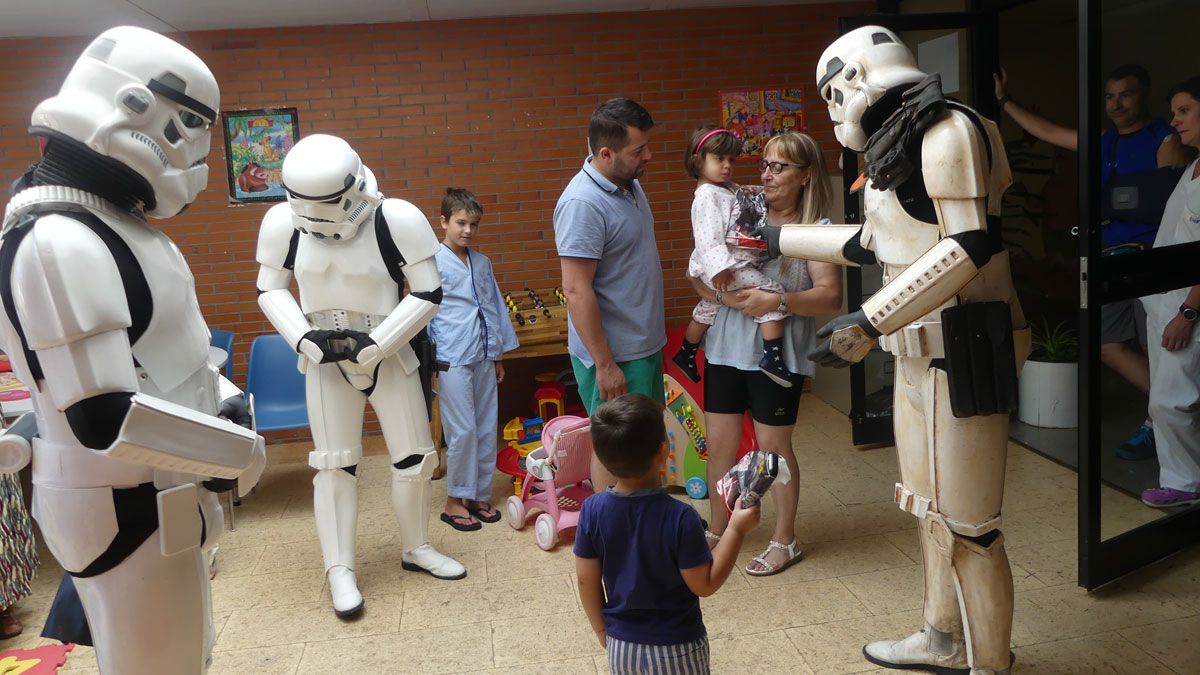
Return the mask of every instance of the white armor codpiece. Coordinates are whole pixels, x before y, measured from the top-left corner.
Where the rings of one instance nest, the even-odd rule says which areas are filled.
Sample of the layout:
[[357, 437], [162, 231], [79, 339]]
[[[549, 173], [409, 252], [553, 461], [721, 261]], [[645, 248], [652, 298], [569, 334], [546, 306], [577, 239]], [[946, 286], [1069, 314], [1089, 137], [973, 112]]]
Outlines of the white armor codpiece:
[[[393, 465], [392, 501], [400, 527], [404, 569], [422, 570], [445, 580], [465, 577], [465, 568], [427, 544], [431, 476], [437, 464], [418, 373], [419, 360], [409, 343], [436, 314], [441, 295], [440, 278], [434, 257], [439, 245], [422, 213], [412, 203], [379, 195], [374, 176], [345, 141], [327, 135], [312, 135], [299, 141], [284, 160], [283, 175], [290, 202], [272, 207], [263, 218], [258, 246], [260, 306], [280, 335], [298, 351], [299, 369], [306, 375], [306, 397], [315, 448], [308, 459], [314, 470], [314, 512], [335, 611], [341, 618], [359, 614], [364, 604], [354, 576], [354, 547], [357, 512], [356, 471], [362, 453], [361, 436], [366, 401], [375, 409]], [[299, 289], [299, 303], [288, 289], [294, 276]], [[407, 280], [409, 293], [402, 293], [402, 280]]]
[[[817, 335], [827, 340], [813, 357], [833, 366], [860, 361], [875, 343], [896, 356], [894, 419], [901, 480], [896, 486], [897, 506], [919, 518], [925, 569], [925, 627], [902, 641], [869, 643], [863, 650], [868, 660], [884, 666], [929, 668], [938, 672], [1008, 673], [1013, 599], [1012, 579], [999, 528], [1005, 466], [1010, 390], [1028, 350], [1028, 330], [1010, 279], [1007, 255], [988, 234], [988, 216], [999, 216], [999, 200], [1012, 179], [996, 126], [970, 109], [943, 101], [936, 82], [917, 69], [911, 53], [892, 32], [879, 27], [864, 27], [842, 36], [826, 50], [817, 66], [817, 79], [841, 144], [868, 154], [868, 184], [863, 227], [805, 225], [782, 227], [778, 247], [785, 255], [845, 264], [882, 264], [885, 285], [856, 312], [830, 321]], [[888, 130], [884, 121], [921, 91], [935, 90], [934, 104], [946, 107], [924, 126]], [[910, 174], [870, 165], [881, 138], [898, 132], [912, 133], [899, 152], [913, 160]], [[966, 332], [985, 336], [983, 344], [963, 345], [962, 320], [985, 321], [1004, 330]], [[993, 376], [969, 374], [980, 363], [991, 364]]]
[[[224, 526], [216, 496], [200, 483], [209, 478], [237, 479], [243, 492], [254, 486], [266, 462], [262, 440], [254, 431], [219, 417], [223, 387], [217, 369], [208, 362], [209, 333], [196, 298], [193, 277], [176, 244], [146, 222], [143, 214], [172, 215], [194, 199], [207, 174], [203, 161], [218, 100], [217, 84], [205, 65], [184, 47], [147, 30], [125, 27], [105, 31], [81, 55], [58, 95], [39, 105], [33, 116], [34, 133], [48, 137], [45, 156], [19, 183], [7, 207], [0, 242], [0, 284], [5, 306], [0, 318], [0, 339], [19, 378], [30, 386], [38, 431], [32, 441], [33, 513], [55, 558], [72, 576], [85, 610], [101, 673], [202, 673], [213, 643], [207, 559], [201, 552], [214, 546]], [[98, 162], [113, 174], [95, 176]]]

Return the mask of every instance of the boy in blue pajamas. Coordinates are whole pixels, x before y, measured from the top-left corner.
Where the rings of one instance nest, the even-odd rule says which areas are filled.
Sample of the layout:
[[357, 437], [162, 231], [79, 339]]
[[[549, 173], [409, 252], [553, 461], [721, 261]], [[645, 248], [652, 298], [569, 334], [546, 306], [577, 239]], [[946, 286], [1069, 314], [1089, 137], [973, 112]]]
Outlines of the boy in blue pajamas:
[[440, 224], [446, 232], [436, 258], [442, 281], [443, 297], [439, 312], [427, 327], [437, 346], [439, 360], [449, 362], [450, 369], [439, 376], [438, 394], [442, 424], [447, 446], [447, 468], [448, 494], [441, 520], [459, 531], [480, 530], [481, 522], [495, 523], [502, 517], [490, 502], [496, 461], [497, 433], [497, 385], [505, 376], [501, 356], [519, 345], [507, 313], [488, 258], [472, 249], [482, 215], [482, 206], [470, 191], [448, 187], [441, 206]]

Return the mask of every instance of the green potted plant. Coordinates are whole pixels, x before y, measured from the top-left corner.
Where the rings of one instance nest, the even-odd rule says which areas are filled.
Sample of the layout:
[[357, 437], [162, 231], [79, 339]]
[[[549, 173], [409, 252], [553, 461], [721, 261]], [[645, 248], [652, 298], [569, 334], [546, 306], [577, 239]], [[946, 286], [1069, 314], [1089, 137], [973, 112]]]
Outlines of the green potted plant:
[[1078, 332], [1064, 320], [1052, 326], [1046, 319], [1032, 325], [1031, 353], [1023, 368], [1020, 376], [1018, 417], [1023, 422], [1039, 427], [1070, 428], [1077, 426], [1078, 414]]

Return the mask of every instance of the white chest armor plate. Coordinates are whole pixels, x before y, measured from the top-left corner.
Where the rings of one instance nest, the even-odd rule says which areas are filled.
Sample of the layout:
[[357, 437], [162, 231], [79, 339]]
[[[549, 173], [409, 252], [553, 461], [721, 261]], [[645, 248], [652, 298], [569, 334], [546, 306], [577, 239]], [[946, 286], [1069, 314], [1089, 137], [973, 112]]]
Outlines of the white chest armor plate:
[[385, 266], [371, 221], [367, 220], [356, 236], [348, 241], [334, 241], [300, 233], [293, 270], [299, 288], [301, 309], [306, 315], [333, 310], [348, 310], [369, 315], [387, 315], [400, 303], [400, 291]]
[[864, 247], [874, 251], [879, 261], [884, 264], [899, 267], [906, 267], [936, 244], [943, 236], [938, 225], [916, 219], [903, 208], [895, 190], [881, 191], [868, 186], [865, 193], [865, 219], [861, 241]]

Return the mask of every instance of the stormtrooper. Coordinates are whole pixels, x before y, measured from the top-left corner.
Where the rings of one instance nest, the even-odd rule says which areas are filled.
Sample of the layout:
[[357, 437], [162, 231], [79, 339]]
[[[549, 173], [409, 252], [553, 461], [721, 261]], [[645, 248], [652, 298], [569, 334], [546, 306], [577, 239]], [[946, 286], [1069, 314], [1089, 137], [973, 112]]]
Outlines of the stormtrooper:
[[[450, 580], [466, 577], [465, 568], [426, 542], [431, 505], [431, 477], [438, 463], [429, 428], [418, 358], [410, 343], [438, 311], [442, 290], [435, 257], [439, 244], [422, 212], [407, 201], [382, 197], [373, 174], [343, 139], [316, 133], [297, 142], [283, 162], [282, 178], [289, 202], [272, 207], [263, 218], [257, 251], [259, 304], [273, 326], [298, 353], [300, 370], [305, 373], [308, 414], [315, 446], [308, 459], [314, 470], [314, 513], [335, 613], [344, 618], [359, 614], [365, 604], [356, 584], [354, 559], [357, 512], [356, 468], [362, 453], [361, 439], [365, 404], [370, 401], [378, 417], [392, 464], [392, 504], [399, 523], [403, 568]], [[288, 288], [294, 275], [299, 289], [299, 304]]]
[[789, 225], [764, 233], [784, 255], [845, 265], [882, 264], [884, 285], [858, 311], [836, 318], [818, 331], [819, 347], [813, 358], [827, 365], [843, 366], [862, 360], [875, 344], [897, 357], [894, 402], [895, 435], [901, 476], [894, 493], [898, 507], [918, 517], [925, 571], [924, 626], [905, 640], [869, 643], [863, 650], [867, 660], [886, 667], [927, 669], [939, 673], [1009, 673], [1009, 645], [1013, 607], [1012, 578], [999, 525], [1004, 482], [1009, 414], [1016, 404], [1016, 374], [1029, 349], [1028, 328], [1014, 292], [997, 222], [1002, 194], [1012, 180], [997, 126], [971, 109], [943, 98], [939, 76], [921, 73], [911, 53], [890, 30], [866, 26], [843, 35], [825, 50], [817, 67], [818, 91], [827, 104], [840, 143], [866, 157], [864, 225]]
[[0, 231], [0, 340], [19, 378], [30, 386], [37, 429], [2, 439], [6, 449], [31, 443], [34, 513], [51, 553], [73, 577], [91, 629], [101, 673], [201, 673], [206, 668], [213, 639], [208, 570], [204, 554], [220, 535], [224, 521], [214, 491], [235, 488], [243, 494], [256, 483], [265, 463], [262, 440], [252, 429], [246, 402], [209, 362], [209, 334], [195, 294], [193, 275], [175, 243], [145, 220], [178, 215], [206, 185], [210, 132], [219, 104], [218, 84], [204, 62], [181, 45], [144, 29], [119, 26], [96, 37], [72, 67], [58, 94], [40, 103], [32, 113], [31, 132], [45, 141], [43, 157], [15, 186]]

